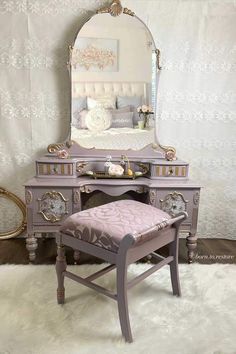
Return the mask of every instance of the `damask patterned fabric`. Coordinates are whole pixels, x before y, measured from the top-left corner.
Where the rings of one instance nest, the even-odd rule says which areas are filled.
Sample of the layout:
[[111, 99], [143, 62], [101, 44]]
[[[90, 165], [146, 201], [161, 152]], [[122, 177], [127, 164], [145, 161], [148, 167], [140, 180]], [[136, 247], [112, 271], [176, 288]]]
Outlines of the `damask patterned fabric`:
[[[148, 25], [161, 52], [161, 70], [157, 102], [157, 126], [159, 140], [164, 145], [172, 145], [176, 147], [178, 157], [190, 163], [190, 177], [202, 185], [198, 230], [198, 235], [204, 237], [236, 239], [236, 233], [236, 207], [236, 146], [235, 142], [236, 130], [236, 95], [235, 91], [236, 73], [235, 59], [236, 55], [235, 36], [236, 11], [235, 0], [164, 0], [122, 0], [123, 6], [129, 8]], [[35, 159], [44, 153], [48, 144], [62, 141], [67, 137], [70, 120], [70, 84], [67, 66], [69, 55], [68, 46], [71, 45], [79, 28], [96, 10], [109, 2], [105, 0], [0, 0], [0, 21], [1, 25], [0, 50], [0, 185], [12, 191], [24, 199], [23, 183], [35, 174]], [[14, 205], [9, 203], [5, 209], [2, 205], [7, 203], [2, 199], [0, 203], [0, 227], [2, 231], [14, 228], [18, 222], [15, 216]]]
[[[171, 218], [168, 214], [156, 208], [146, 204], [131, 200], [121, 200], [86, 210], [72, 215], [66, 219], [60, 229], [61, 232], [71, 235], [77, 238], [114, 252], [118, 251], [121, 240], [128, 234], [133, 234], [141, 244], [143, 242], [151, 235], [146, 235], [141, 238], [137, 235], [158, 224]], [[158, 233], [155, 234], [158, 238]]]

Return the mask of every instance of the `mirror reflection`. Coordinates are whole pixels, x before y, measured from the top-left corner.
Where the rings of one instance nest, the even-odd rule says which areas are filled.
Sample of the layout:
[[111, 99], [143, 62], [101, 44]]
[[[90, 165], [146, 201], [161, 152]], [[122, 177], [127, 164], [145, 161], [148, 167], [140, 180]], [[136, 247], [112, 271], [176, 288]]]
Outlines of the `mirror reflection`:
[[155, 47], [150, 34], [145, 25], [139, 19], [123, 14], [115, 18], [107, 14], [99, 14], [91, 18], [81, 29], [76, 39], [71, 56], [72, 99], [71, 108], [71, 139], [86, 148], [113, 149], [129, 149], [138, 150], [155, 141], [156, 63]]

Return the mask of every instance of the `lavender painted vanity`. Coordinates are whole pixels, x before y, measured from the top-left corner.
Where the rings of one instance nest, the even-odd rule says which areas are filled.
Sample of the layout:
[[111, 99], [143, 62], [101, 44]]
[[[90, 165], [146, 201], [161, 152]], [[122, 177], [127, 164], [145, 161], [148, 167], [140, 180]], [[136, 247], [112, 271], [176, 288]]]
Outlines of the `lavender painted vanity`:
[[[181, 231], [187, 234], [188, 261], [192, 262], [193, 257], [197, 242], [196, 234], [200, 191], [200, 187], [197, 183], [193, 182], [188, 179], [188, 164], [179, 160], [169, 161], [164, 158], [165, 154], [158, 149], [154, 150], [151, 146], [141, 152], [136, 152], [140, 157], [130, 156], [130, 161], [136, 164], [141, 163], [146, 165], [149, 171], [146, 177], [139, 177], [135, 179], [94, 179], [88, 176], [82, 175], [93, 168], [101, 170], [100, 166], [104, 164], [105, 158], [98, 157], [82, 158], [75, 157], [71, 159], [62, 160], [55, 157], [45, 157], [36, 162], [37, 174], [40, 170], [41, 176], [37, 175], [25, 184], [26, 189], [27, 221], [27, 228], [28, 236], [26, 240], [26, 245], [29, 252], [29, 257], [32, 262], [35, 259], [37, 246], [37, 237], [41, 237], [41, 233], [55, 233], [65, 218], [74, 213], [82, 210], [89, 198], [94, 192], [99, 191], [114, 197], [123, 195], [132, 192], [132, 198], [136, 195], [145, 203], [150, 204], [167, 212], [172, 216], [176, 216], [182, 211], [187, 211], [188, 217], [181, 227]], [[101, 151], [95, 150], [98, 156]], [[113, 160], [119, 160], [117, 155]], [[152, 151], [153, 157], [149, 156]]]
[[[183, 211], [187, 211], [188, 217], [181, 226], [181, 232], [187, 233], [188, 260], [192, 261], [197, 242], [196, 234], [200, 191], [200, 186], [188, 178], [189, 166], [186, 162], [179, 160], [173, 147], [163, 146], [159, 143], [157, 135], [158, 100], [156, 100], [161, 70], [159, 63], [160, 51], [156, 47], [153, 37], [146, 25], [130, 10], [122, 7], [119, 0], [115, 0], [112, 5], [97, 11], [80, 30], [70, 48], [69, 68], [71, 81], [71, 124], [69, 137], [62, 143], [48, 145], [48, 153], [36, 162], [36, 176], [25, 184], [25, 197], [27, 208], [27, 233], [26, 244], [30, 260], [34, 261], [36, 256], [37, 240], [44, 233], [54, 235], [66, 217], [87, 207], [91, 198], [99, 192], [114, 197], [133, 198], [152, 205], [165, 211], [174, 217]], [[96, 171], [105, 171], [106, 155], [111, 155], [113, 164], [120, 165], [123, 155], [127, 157], [131, 174], [141, 174], [141, 177], [123, 176], [119, 178], [94, 178]], [[143, 125], [138, 122], [144, 118], [150, 120], [150, 125], [143, 129]], [[130, 40], [127, 44], [127, 33], [129, 33]]]

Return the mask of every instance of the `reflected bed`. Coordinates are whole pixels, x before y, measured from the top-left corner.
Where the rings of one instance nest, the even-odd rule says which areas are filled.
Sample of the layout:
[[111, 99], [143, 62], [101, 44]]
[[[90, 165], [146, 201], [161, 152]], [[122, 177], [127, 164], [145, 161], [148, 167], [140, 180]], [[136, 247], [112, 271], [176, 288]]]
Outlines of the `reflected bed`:
[[95, 133], [85, 129], [78, 129], [72, 126], [71, 129], [71, 135], [74, 141], [85, 147], [90, 148], [96, 145], [96, 148], [103, 149], [119, 149], [124, 150], [128, 148], [130, 149], [137, 150], [141, 149], [147, 145], [154, 141], [154, 128], [146, 129], [120, 128], [111, 128], [107, 130], [100, 132], [95, 132]]

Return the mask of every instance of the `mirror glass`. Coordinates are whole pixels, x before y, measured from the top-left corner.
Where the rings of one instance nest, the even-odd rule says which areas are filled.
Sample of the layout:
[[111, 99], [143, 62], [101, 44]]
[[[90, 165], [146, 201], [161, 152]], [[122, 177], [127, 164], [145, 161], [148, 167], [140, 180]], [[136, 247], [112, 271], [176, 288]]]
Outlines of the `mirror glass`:
[[109, 14], [99, 14], [92, 17], [80, 30], [75, 41], [71, 54], [71, 140], [75, 141], [80, 145], [87, 148], [128, 150], [129, 149], [138, 150], [155, 141], [156, 77], [157, 70], [156, 61], [155, 45], [148, 29], [138, 18], [123, 14], [117, 17], [113, 17]]

